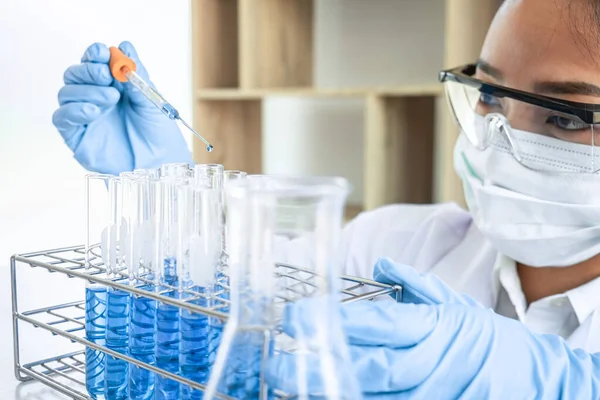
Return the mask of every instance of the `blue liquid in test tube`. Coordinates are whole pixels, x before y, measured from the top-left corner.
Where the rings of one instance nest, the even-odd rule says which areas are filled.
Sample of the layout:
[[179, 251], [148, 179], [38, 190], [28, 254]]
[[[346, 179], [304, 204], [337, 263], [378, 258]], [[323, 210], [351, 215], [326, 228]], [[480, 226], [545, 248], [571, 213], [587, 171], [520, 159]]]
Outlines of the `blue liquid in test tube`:
[[[156, 200], [158, 217], [156, 226], [157, 248], [156, 262], [158, 266], [159, 280], [157, 287], [157, 291], [166, 297], [179, 298], [179, 267], [177, 258], [178, 244], [178, 231], [177, 227], [180, 222], [178, 191], [180, 187], [189, 183], [189, 177], [180, 175], [176, 171], [173, 176], [163, 174], [158, 182]], [[155, 354], [157, 367], [175, 374], [179, 374], [179, 331], [180, 307], [158, 302], [157, 307], [156, 330], [156, 343]], [[180, 400], [180, 383], [157, 374], [155, 386], [155, 400]]]
[[[113, 188], [113, 200], [111, 215], [111, 231], [109, 235], [111, 246], [111, 250], [116, 256], [111, 257], [107, 269], [108, 277], [114, 282], [127, 285], [129, 280], [122, 275], [125, 271], [124, 265], [129, 261], [123, 258], [127, 254], [128, 226], [128, 216], [131, 211], [129, 202], [130, 194], [128, 180], [126, 174], [122, 174], [109, 183], [109, 193]], [[119, 289], [108, 287], [107, 292], [106, 331], [106, 347], [121, 354], [128, 355], [130, 314], [130, 293]], [[110, 400], [128, 400], [128, 374], [129, 366], [128, 362], [110, 355], [105, 355], [105, 399]]]
[[[173, 373], [179, 373], [179, 307], [158, 302], [157, 311], [157, 319], [156, 323], [157, 331], [156, 361], [157, 367]], [[161, 280], [160, 290], [167, 290], [163, 295], [176, 299], [179, 295], [177, 289], [168, 290], [168, 287], [178, 287], [177, 271], [177, 262], [174, 258], [164, 259], [164, 275]], [[180, 384], [177, 381], [157, 375], [156, 380], [156, 400], [179, 400], [179, 389]]]
[[[100, 286], [86, 288], [85, 322], [86, 338], [90, 341], [101, 346], [105, 346], [106, 322], [106, 288]], [[104, 394], [104, 389], [105, 353], [86, 347], [85, 355], [86, 363], [86, 388], [91, 397], [94, 399], [102, 398]]]
[[[156, 360], [155, 352], [156, 334], [155, 326], [156, 320], [156, 301], [149, 298], [134, 296], [132, 298], [130, 345], [130, 355], [136, 359], [151, 365], [156, 365]], [[155, 380], [155, 374], [147, 369], [132, 365], [130, 366], [129, 389], [131, 399], [148, 400], [154, 398]], [[154, 291], [154, 285], [148, 284], [139, 288], [144, 290]]]
[[[129, 182], [133, 195], [130, 200], [137, 211], [129, 217], [130, 236], [129, 246], [131, 257], [129, 272], [130, 284], [142, 290], [154, 293], [156, 286], [156, 274], [154, 270], [155, 264], [153, 248], [156, 244], [155, 233], [152, 229], [155, 213], [155, 179], [157, 175], [153, 170], [136, 170], [137, 178]], [[131, 300], [131, 322], [129, 342], [129, 348], [130, 356], [149, 365], [156, 365], [155, 347], [156, 343], [156, 301], [148, 297], [132, 295]], [[155, 373], [147, 369], [130, 364], [129, 371], [129, 399], [146, 400], [154, 399], [156, 378]]]
[[[128, 354], [129, 335], [130, 299], [130, 293], [121, 290], [109, 288], [107, 298], [106, 346], [110, 349], [123, 354]], [[107, 400], [128, 400], [128, 374], [129, 364], [125, 361], [114, 357], [110, 355], [106, 355], [106, 371], [105, 394]], [[127, 283], [125, 280], [119, 283]]]
[[[194, 178], [191, 184], [180, 190], [179, 258], [179, 273], [182, 298], [192, 304], [207, 308], [212, 307], [214, 291], [215, 272], [223, 250], [223, 227], [222, 192], [223, 166], [218, 164], [199, 164], [194, 167]], [[181, 313], [180, 326], [180, 372], [183, 377], [200, 384], [206, 384], [209, 378], [210, 370], [211, 333], [208, 315], [183, 309]], [[181, 388], [181, 399], [186, 400], [198, 400], [204, 398], [204, 392], [183, 384]]]
[[[181, 311], [180, 333], [181, 342], [180, 367], [182, 376], [198, 383], [206, 383], [209, 376], [209, 329], [208, 316], [201, 314], [192, 312], [185, 309]], [[187, 385], [182, 385], [181, 390], [181, 398], [184, 400], [198, 400], [203, 398], [203, 392], [191, 388]], [[209, 299], [205, 297], [210, 293], [205, 288], [199, 287], [195, 287], [190, 290], [197, 292], [200, 297], [189, 302], [200, 306], [207, 307], [209, 303]]]

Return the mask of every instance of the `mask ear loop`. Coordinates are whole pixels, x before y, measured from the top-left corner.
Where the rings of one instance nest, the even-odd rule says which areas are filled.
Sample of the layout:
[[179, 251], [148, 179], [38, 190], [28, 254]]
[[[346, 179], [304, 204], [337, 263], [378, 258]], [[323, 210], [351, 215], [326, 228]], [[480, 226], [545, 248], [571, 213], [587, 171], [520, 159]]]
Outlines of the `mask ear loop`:
[[592, 146], [591, 151], [592, 149], [591, 166], [591, 170], [593, 174], [598, 174], [600, 166], [597, 165], [596, 160], [596, 151], [595, 146], [596, 148], [595, 139], [595, 125], [591, 124], [593, 125], [590, 125], [591, 131], [591, 139]]
[[511, 128], [510, 124], [504, 115], [496, 113], [492, 113], [485, 116], [487, 131], [486, 129], [487, 135], [486, 140], [489, 144], [493, 135], [498, 134], [504, 135], [513, 151], [512, 152], [513, 157], [518, 161], [522, 163], [522, 158], [518, 146], [516, 142], [513, 138], [511, 132], [512, 128]]

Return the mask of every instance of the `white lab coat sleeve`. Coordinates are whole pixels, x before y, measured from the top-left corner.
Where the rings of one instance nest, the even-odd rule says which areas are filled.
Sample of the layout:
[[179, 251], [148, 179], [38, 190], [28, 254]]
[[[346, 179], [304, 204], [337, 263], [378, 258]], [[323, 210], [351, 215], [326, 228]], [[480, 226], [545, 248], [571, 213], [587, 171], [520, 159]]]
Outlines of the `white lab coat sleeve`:
[[[362, 213], [343, 227], [337, 250], [332, 255], [333, 261], [332, 266], [334, 275], [349, 275], [368, 279], [372, 279], [374, 263], [381, 257], [388, 257], [397, 262], [412, 266], [419, 272], [427, 272], [440, 259], [463, 240], [471, 221], [470, 214], [456, 205], [451, 203], [427, 205], [407, 204], [390, 205]], [[275, 245], [276, 256], [274, 261], [310, 269], [315, 269], [315, 237], [307, 233], [291, 239], [284, 236], [278, 236]], [[287, 285], [295, 282], [279, 278], [279, 285]], [[374, 288], [365, 288], [358, 293], [364, 293]], [[305, 274], [300, 273], [298, 277], [306, 278]], [[351, 284], [343, 284], [346, 289]]]
[[420, 273], [427, 272], [437, 261], [454, 248], [463, 240], [472, 220], [469, 213], [454, 203], [424, 205], [414, 204], [398, 204], [384, 206], [374, 210], [362, 213], [346, 225], [343, 231], [340, 248], [337, 258], [338, 268], [341, 274], [371, 279], [375, 262], [381, 257], [388, 257], [397, 262], [412, 266]]

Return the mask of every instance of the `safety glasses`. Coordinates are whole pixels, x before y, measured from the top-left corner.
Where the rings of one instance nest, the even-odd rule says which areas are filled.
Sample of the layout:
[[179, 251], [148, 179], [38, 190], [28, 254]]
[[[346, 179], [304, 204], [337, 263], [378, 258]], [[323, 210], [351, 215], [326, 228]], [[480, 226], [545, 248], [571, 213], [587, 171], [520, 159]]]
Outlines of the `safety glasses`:
[[600, 104], [589, 104], [567, 101], [522, 91], [490, 83], [474, 78], [477, 68], [476, 64], [470, 64], [440, 72], [439, 80], [444, 83], [448, 102], [454, 118], [465, 135], [476, 148], [483, 151], [491, 147], [500, 151], [510, 152], [520, 163], [530, 169], [554, 172], [597, 173], [600, 169], [600, 143], [600, 137], [595, 137], [600, 131], [595, 129], [595, 125], [600, 124]]

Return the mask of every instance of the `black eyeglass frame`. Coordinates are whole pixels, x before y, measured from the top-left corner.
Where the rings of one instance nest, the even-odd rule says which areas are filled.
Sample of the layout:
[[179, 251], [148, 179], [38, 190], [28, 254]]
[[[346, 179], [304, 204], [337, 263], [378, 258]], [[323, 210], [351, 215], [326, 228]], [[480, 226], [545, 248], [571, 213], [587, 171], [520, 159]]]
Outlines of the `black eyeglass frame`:
[[563, 113], [576, 116], [583, 122], [589, 124], [600, 124], [600, 104], [592, 104], [569, 101], [522, 91], [487, 82], [474, 78], [477, 68], [477, 64], [467, 64], [462, 66], [440, 71], [439, 76], [439, 81], [443, 83], [447, 81], [451, 81], [472, 87], [483, 93], [499, 98], [509, 98]]

